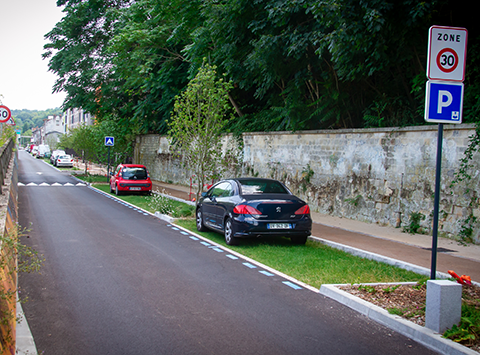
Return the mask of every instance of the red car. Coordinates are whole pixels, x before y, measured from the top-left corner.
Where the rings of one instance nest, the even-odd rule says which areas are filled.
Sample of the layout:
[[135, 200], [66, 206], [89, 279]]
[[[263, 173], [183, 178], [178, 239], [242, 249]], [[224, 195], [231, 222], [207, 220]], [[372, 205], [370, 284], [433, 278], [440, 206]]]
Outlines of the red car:
[[149, 176], [149, 173], [144, 165], [134, 164], [119, 164], [114, 173], [110, 173], [111, 176], [110, 181], [110, 191], [119, 195], [123, 193], [138, 193], [151, 194], [152, 190], [152, 182]]

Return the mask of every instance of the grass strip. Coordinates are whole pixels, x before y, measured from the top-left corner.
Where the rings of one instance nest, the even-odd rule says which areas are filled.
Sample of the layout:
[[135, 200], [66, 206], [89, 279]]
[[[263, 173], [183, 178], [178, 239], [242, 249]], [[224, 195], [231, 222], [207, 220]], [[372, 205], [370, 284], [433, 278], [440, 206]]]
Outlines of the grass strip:
[[[122, 200], [145, 210], [149, 212], [154, 213], [159, 209], [152, 206], [155, 206], [152, 204], [153, 196], [148, 196], [136, 194], [131, 194], [129, 195], [121, 195], [116, 197]], [[176, 200], [168, 199], [169, 208], [171, 216], [175, 218], [190, 216], [194, 216], [194, 206], [189, 205]], [[96, 188], [104, 192], [114, 195], [114, 194], [110, 192], [110, 185], [106, 184], [97, 184], [92, 185]]]

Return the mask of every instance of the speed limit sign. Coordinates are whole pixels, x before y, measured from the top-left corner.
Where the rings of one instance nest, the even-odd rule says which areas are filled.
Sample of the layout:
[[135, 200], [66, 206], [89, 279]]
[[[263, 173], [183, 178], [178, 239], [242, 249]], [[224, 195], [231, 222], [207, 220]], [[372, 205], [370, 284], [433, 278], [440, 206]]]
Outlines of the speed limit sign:
[[7, 122], [11, 117], [11, 112], [9, 108], [5, 106], [1, 105], [0, 106], [0, 122]]
[[428, 58], [427, 65], [427, 75], [430, 80], [454, 81], [463, 82], [465, 77], [465, 66], [468, 31], [464, 28], [460, 28], [437, 26], [431, 26], [429, 33]]

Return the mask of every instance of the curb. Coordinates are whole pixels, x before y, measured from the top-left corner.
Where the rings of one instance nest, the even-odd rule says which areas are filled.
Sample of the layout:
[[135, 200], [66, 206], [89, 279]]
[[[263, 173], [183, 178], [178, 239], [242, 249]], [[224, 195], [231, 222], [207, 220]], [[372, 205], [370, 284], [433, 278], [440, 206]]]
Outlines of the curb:
[[[320, 294], [330, 298], [364, 315], [368, 318], [414, 340], [430, 349], [446, 355], [460, 355], [464, 354], [471, 355], [478, 355], [479, 353], [464, 346], [444, 338], [439, 334], [430, 329], [420, 326], [398, 316], [392, 315], [382, 308], [354, 296], [349, 293], [339, 289], [337, 286], [345, 286], [348, 284], [331, 284], [329, 285], [322, 285], [320, 289]], [[399, 283], [402, 284], [416, 284], [414, 283]], [[364, 284], [367, 285], [376, 285], [374, 284]], [[389, 283], [392, 284], [400, 284], [398, 283]]]
[[[38, 354], [36, 346], [29, 326], [21, 305], [20, 301], [17, 301], [16, 308], [17, 306], [17, 313], [16, 336], [16, 354], [21, 355], [36, 355]], [[17, 298], [18, 300], [18, 293]]]

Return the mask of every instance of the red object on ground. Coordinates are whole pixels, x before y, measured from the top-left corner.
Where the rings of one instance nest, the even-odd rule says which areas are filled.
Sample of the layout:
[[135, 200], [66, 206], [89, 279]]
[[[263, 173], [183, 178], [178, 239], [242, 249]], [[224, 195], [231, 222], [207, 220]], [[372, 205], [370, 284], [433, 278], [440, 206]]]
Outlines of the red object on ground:
[[463, 285], [471, 285], [471, 277], [466, 275], [459, 276], [452, 270], [448, 270], [448, 272], [451, 276], [457, 280], [457, 282]]

